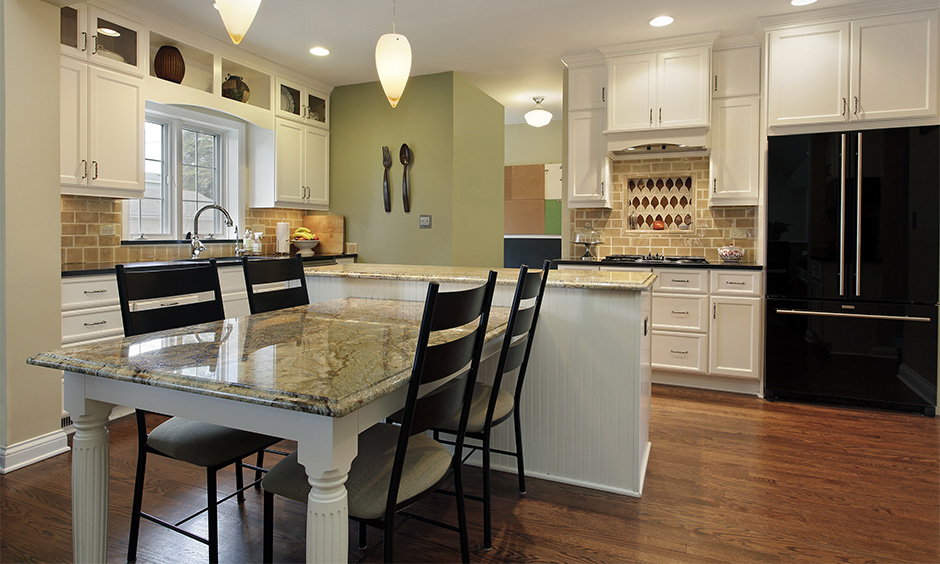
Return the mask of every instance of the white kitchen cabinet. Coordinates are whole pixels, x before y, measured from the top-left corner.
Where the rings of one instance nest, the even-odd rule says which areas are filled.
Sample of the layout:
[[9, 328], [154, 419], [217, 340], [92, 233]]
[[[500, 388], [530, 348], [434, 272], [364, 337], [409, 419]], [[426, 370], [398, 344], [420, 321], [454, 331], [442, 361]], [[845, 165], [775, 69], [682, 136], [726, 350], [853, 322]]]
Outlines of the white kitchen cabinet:
[[60, 68], [60, 173], [61, 193], [124, 198], [138, 198], [144, 195], [144, 99], [142, 79], [100, 68], [63, 56]]
[[612, 191], [610, 187], [610, 162], [607, 156], [607, 143], [603, 132], [604, 116], [603, 110], [582, 110], [569, 113], [568, 140], [568, 204], [569, 208], [610, 208], [612, 204]]
[[149, 58], [146, 37], [148, 32], [140, 25], [87, 4], [62, 7], [60, 11], [60, 49], [62, 54], [71, 57], [142, 77], [147, 73]]
[[715, 48], [712, 57], [712, 98], [721, 98], [754, 95], [760, 95], [760, 46], [753, 46], [721, 49]]
[[595, 109], [603, 109], [605, 106], [606, 84], [607, 73], [604, 64], [599, 64], [580, 67], [570, 66], [568, 73], [568, 111]]
[[62, 346], [69, 346], [123, 337], [123, 329], [115, 276], [111, 274], [86, 276], [66, 277], [62, 279]]
[[709, 271], [705, 269], [680, 269], [654, 268], [657, 277], [653, 286], [652, 309], [652, 367], [657, 370], [665, 370], [705, 374], [707, 370], [708, 348], [708, 293]]
[[254, 127], [250, 134], [249, 172], [252, 176], [251, 189], [249, 200], [250, 207], [284, 207], [289, 208], [327, 210], [329, 205], [329, 131], [289, 120], [276, 119], [274, 131]]
[[[707, 370], [708, 335], [679, 332], [659, 331], [654, 330], [652, 334], [651, 355], [651, 364], [654, 369], [704, 374]], [[657, 299], [654, 295], [653, 302]]]
[[768, 32], [768, 126], [827, 123], [843, 123], [848, 121], [938, 116], [937, 67], [937, 39], [938, 11], [932, 10], [773, 30]]
[[328, 128], [328, 109], [329, 97], [316, 89], [278, 76], [276, 83], [275, 100], [275, 116], [322, 128]]
[[635, 131], [656, 128], [667, 128], [709, 126], [711, 96], [710, 47], [700, 46], [661, 52], [607, 57], [607, 130], [611, 132]]
[[719, 375], [743, 378], [759, 378], [759, 372], [761, 298], [745, 297], [711, 296], [712, 313], [709, 328], [709, 373]]
[[729, 205], [758, 205], [760, 178], [760, 96], [747, 96], [742, 97], [716, 99], [713, 104], [713, 112], [711, 136], [709, 206]]

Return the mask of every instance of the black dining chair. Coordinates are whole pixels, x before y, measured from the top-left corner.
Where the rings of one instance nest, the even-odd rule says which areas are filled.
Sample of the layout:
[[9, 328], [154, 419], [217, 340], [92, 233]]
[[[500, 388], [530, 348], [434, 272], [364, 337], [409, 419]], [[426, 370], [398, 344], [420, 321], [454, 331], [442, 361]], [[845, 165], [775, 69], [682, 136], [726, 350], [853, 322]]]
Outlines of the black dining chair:
[[[233, 496], [240, 502], [244, 501], [243, 491], [255, 483], [244, 486], [242, 474], [242, 459], [278, 442], [277, 438], [172, 416], [147, 434], [146, 411], [138, 409], [136, 415], [138, 430], [138, 459], [135, 479], [127, 560], [136, 561], [140, 519], [145, 519], [208, 545], [210, 562], [215, 563], [219, 561], [217, 505]], [[126, 268], [122, 265], [115, 266], [125, 337], [225, 319], [216, 261], [208, 263], [164, 268]], [[142, 511], [142, 499], [148, 453], [158, 455], [206, 468], [208, 507], [175, 523], [171, 523]], [[237, 491], [219, 500], [217, 494], [217, 471], [235, 464]], [[201, 537], [179, 526], [203, 512], [207, 512], [209, 538]], [[243, 464], [258, 471], [260, 464], [256, 466]]]
[[[493, 383], [476, 382], [474, 389], [466, 431], [466, 437], [481, 442], [477, 445], [467, 444], [467, 458], [477, 450], [482, 451], [483, 473], [483, 497], [467, 495], [467, 498], [483, 502], [484, 514], [484, 550], [492, 547], [492, 536], [490, 466], [492, 453], [516, 457], [519, 488], [521, 495], [526, 493], [520, 409], [523, 386], [528, 362], [551, 262], [546, 259], [541, 270], [530, 272], [524, 264], [520, 269], [507, 326]], [[491, 448], [492, 428], [510, 418], [514, 418], [515, 452]], [[439, 432], [451, 434], [458, 432], [460, 421], [454, 417], [434, 429], [435, 438], [446, 444], [454, 444], [453, 440], [440, 440]], [[513, 394], [501, 388], [503, 377], [518, 369]]]
[[309, 304], [306, 281], [303, 269], [303, 260], [300, 254], [291, 259], [251, 259], [242, 256], [242, 263], [250, 311], [253, 314]]
[[[404, 408], [392, 417], [401, 424], [379, 423], [359, 435], [357, 456], [352, 462], [347, 481], [349, 516], [360, 524], [360, 543], [364, 542], [366, 525], [384, 530], [384, 562], [392, 562], [396, 514], [434, 524], [459, 533], [462, 562], [469, 562], [469, 546], [461, 474], [461, 451], [469, 410], [469, 402], [478, 371], [497, 273], [491, 271], [486, 284], [473, 289], [442, 293], [437, 283], [429, 284]], [[305, 503], [310, 489], [305, 471], [293, 454], [273, 467], [263, 480], [264, 498], [264, 562], [271, 562], [273, 555], [273, 512], [275, 494]], [[452, 473], [456, 490], [457, 526], [406, 513], [405, 509], [437, 489]], [[454, 453], [424, 432], [459, 413]], [[440, 386], [419, 397], [419, 390], [435, 384]], [[472, 330], [462, 329], [472, 323]]]

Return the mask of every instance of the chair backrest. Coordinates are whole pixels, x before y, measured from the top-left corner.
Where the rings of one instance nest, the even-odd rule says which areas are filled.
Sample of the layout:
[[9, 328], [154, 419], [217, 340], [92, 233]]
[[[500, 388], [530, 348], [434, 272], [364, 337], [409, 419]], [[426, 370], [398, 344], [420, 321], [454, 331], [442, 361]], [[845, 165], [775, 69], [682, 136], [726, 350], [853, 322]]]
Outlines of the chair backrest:
[[[490, 270], [487, 283], [474, 289], [439, 293], [439, 284], [430, 282], [419, 334], [406, 401], [401, 418], [401, 429], [393, 469], [387, 510], [393, 513], [409, 438], [439, 425], [458, 412], [462, 413], [455, 442], [457, 454], [461, 452], [469, 413], [470, 401], [480, 362], [497, 273]], [[423, 390], [446, 380], [435, 389], [422, 394]]]
[[493, 389], [488, 406], [486, 417], [487, 428], [492, 421], [500, 386], [504, 375], [519, 368], [514, 393], [515, 405], [519, 405], [528, 361], [533, 341], [546, 283], [552, 261], [545, 260], [541, 270], [529, 272], [526, 265], [521, 266], [514, 296], [493, 384]]
[[184, 265], [164, 268], [116, 266], [117, 282], [125, 337], [195, 324], [225, 319], [217, 265], [212, 259], [208, 264]]
[[242, 256], [242, 262], [250, 311], [253, 314], [302, 305], [310, 304], [303, 267], [303, 258], [298, 255], [293, 259], [250, 259]]

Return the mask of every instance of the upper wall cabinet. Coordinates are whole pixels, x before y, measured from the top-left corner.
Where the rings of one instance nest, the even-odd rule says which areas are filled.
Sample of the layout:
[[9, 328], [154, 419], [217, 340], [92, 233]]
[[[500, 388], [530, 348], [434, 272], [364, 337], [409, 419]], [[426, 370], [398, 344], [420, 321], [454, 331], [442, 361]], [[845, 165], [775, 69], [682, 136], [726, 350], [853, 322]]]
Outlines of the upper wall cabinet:
[[573, 208], [612, 208], [612, 192], [610, 184], [610, 161], [607, 155], [607, 143], [603, 132], [604, 114], [603, 109], [569, 111], [568, 142], [568, 207]]
[[754, 95], [760, 94], [760, 48], [758, 44], [754, 46], [714, 50], [712, 60], [712, 97], [717, 98]]
[[279, 77], [277, 81], [275, 112], [276, 117], [289, 119], [321, 127], [327, 127], [328, 101], [328, 96], [312, 88]]
[[767, 90], [769, 126], [839, 123], [864, 120], [934, 117], [938, 115], [937, 33], [938, 11], [932, 10], [771, 30], [767, 32], [768, 58]]
[[607, 59], [607, 131], [612, 132], [636, 131], [657, 128], [699, 127], [709, 125], [711, 92], [711, 43], [714, 39], [714, 34], [709, 36], [708, 44], [653, 52], [616, 54], [623, 49], [601, 48]]
[[251, 176], [249, 200], [249, 207], [258, 208], [280, 207], [304, 209], [325, 210], [329, 209], [329, 132], [319, 127], [313, 127], [284, 119], [277, 119], [274, 131], [255, 127], [250, 129], [249, 139], [250, 143], [248, 168]]
[[568, 111], [595, 109], [603, 109], [605, 104], [606, 69], [602, 61], [600, 64], [585, 66], [569, 66], [568, 77]]
[[146, 32], [137, 24], [85, 4], [60, 8], [60, 49], [63, 54], [127, 73], [143, 76], [148, 65], [147, 61]]

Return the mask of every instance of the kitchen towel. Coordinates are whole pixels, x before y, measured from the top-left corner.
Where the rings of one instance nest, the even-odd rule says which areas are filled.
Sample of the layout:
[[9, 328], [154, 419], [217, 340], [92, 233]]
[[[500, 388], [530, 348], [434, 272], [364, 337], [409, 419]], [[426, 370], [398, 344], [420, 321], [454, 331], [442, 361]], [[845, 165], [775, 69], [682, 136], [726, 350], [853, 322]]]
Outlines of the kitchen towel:
[[285, 222], [278, 222], [276, 226], [276, 252], [279, 254], [288, 254], [290, 247], [290, 230], [289, 223]]

